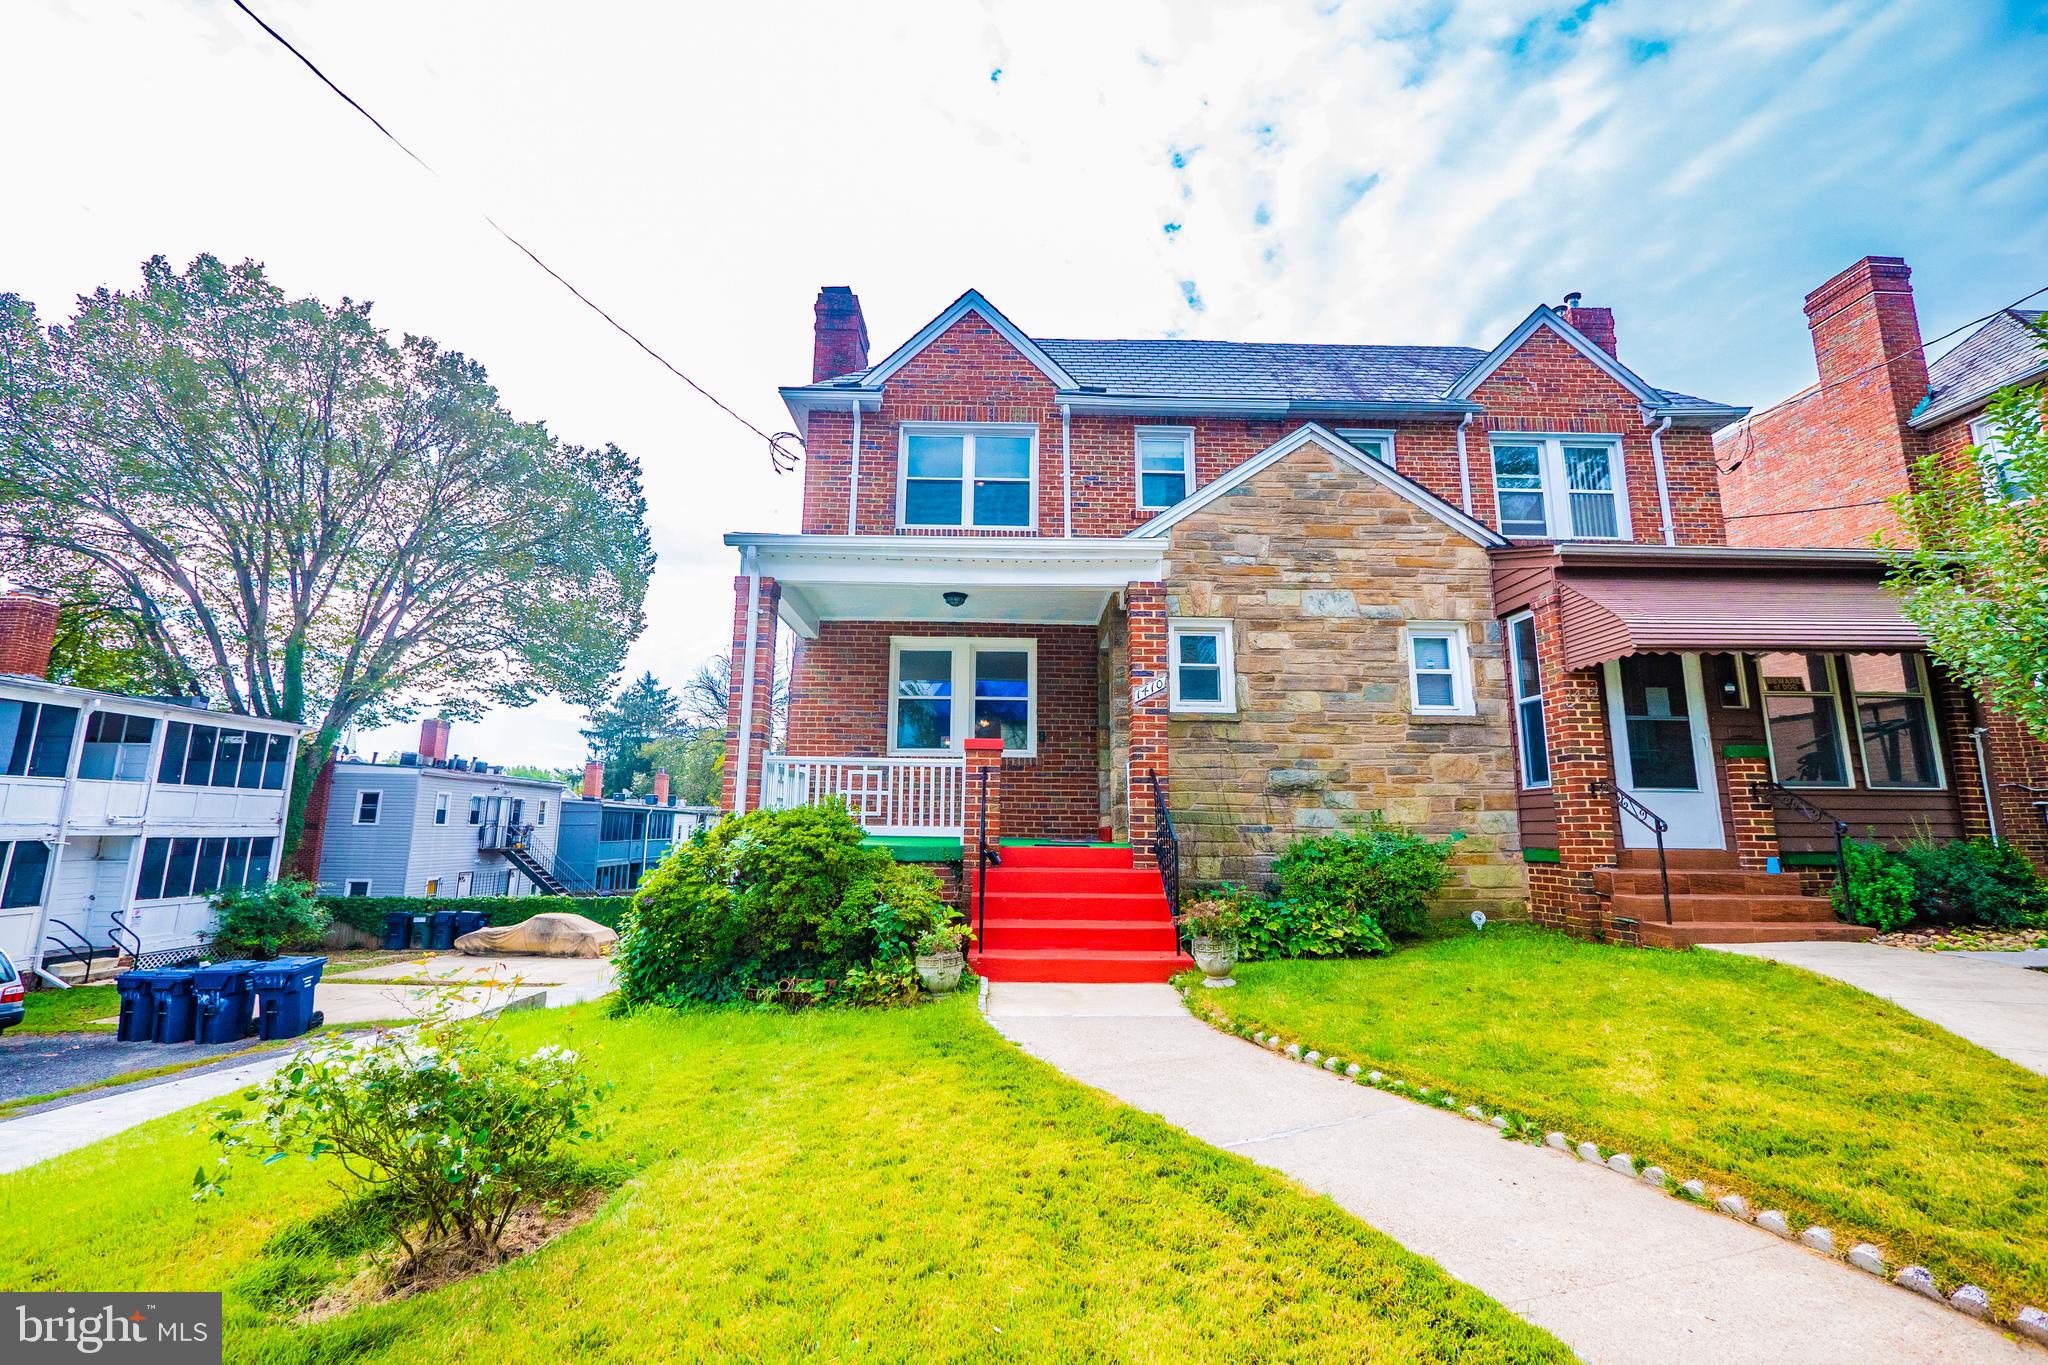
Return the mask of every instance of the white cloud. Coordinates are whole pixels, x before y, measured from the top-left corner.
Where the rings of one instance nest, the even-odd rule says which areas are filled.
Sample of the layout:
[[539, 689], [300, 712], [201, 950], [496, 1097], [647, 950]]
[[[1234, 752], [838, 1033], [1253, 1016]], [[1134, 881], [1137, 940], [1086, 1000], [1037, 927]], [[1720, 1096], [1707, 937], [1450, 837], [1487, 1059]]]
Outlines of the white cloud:
[[[724, 530], [794, 528], [801, 478], [772, 476], [756, 443], [582, 311], [475, 220], [482, 204], [676, 361], [762, 424], [784, 424], [774, 386], [807, 378], [810, 301], [822, 282], [856, 287], [878, 348], [889, 348], [971, 284], [1038, 333], [1489, 343], [1534, 303], [1576, 288], [1619, 309], [1622, 351], [1656, 382], [1735, 401], [1765, 401], [1800, 385], [1807, 364], [1801, 294], [1866, 250], [1912, 258], [1930, 334], [2043, 282], [2044, 35], [2001, 31], [1997, 8], [1926, 0], [1781, 3], [1559, 5], [1094, 3], [564, 7], [533, 0], [268, 0], [257, 6], [451, 180], [430, 181], [225, 4], [28, 2], [0, 9], [11, 200], [0, 220], [0, 282], [57, 315], [80, 290], [128, 282], [147, 253], [256, 255], [288, 289], [374, 299], [386, 326], [426, 332], [483, 360], [512, 406], [580, 442], [616, 441], [643, 460], [660, 567], [632, 664], [677, 680], [725, 644], [732, 606]], [[556, 706], [481, 721], [469, 748], [509, 761], [574, 762], [575, 715]], [[371, 747], [409, 747], [404, 728], [365, 737]]]

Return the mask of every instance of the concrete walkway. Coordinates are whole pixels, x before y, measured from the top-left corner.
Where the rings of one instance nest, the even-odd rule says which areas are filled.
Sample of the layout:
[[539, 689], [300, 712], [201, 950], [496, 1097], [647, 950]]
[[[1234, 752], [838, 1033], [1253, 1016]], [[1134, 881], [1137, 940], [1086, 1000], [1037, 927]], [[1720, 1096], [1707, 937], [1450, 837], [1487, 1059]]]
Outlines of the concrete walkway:
[[1567, 1154], [1504, 1140], [1488, 1127], [1285, 1060], [1194, 1021], [1170, 986], [1066, 986], [990, 983], [986, 1011], [992, 1024], [1032, 1054], [1083, 1082], [1321, 1191], [1377, 1229], [1553, 1333], [1592, 1363], [1835, 1365], [1842, 1361], [2048, 1362], [2048, 1355], [1954, 1312], [1751, 1226], [1702, 1210]]
[[1859, 943], [1791, 942], [1770, 944], [1712, 945], [1714, 949], [1773, 960], [1828, 976], [1889, 1001], [2023, 1067], [2048, 1075], [2048, 973], [2027, 970], [2034, 953], [1937, 953]]

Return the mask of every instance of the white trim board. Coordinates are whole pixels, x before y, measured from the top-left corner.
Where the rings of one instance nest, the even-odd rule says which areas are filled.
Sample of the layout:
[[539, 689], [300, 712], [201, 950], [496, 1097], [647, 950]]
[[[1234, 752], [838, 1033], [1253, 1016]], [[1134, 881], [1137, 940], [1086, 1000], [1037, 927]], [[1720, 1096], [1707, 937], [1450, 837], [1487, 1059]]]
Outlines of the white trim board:
[[880, 389], [889, 378], [970, 312], [977, 314], [1060, 389], [1078, 388], [1078, 382], [977, 291], [971, 288], [886, 358], [868, 370], [856, 387], [868, 390]]
[[1175, 525], [1306, 445], [1315, 444], [1331, 457], [1375, 481], [1486, 548], [1506, 547], [1509, 542], [1476, 520], [1464, 514], [1406, 476], [1363, 453], [1318, 423], [1309, 423], [1202, 488], [1175, 507], [1164, 512], [1132, 531], [1129, 539], [1162, 538]]

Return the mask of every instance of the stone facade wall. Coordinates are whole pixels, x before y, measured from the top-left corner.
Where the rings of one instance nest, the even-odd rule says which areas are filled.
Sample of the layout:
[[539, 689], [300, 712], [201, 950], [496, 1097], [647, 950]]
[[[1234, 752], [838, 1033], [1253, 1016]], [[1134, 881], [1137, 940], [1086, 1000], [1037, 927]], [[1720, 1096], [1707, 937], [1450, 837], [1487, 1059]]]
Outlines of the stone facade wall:
[[[1516, 783], [1500, 632], [1493, 616], [1487, 551], [1427, 512], [1310, 443], [1171, 529], [1167, 583], [1170, 617], [1230, 619], [1234, 627], [1238, 710], [1233, 716], [1172, 715], [1172, 804], [1189, 882], [1267, 885], [1275, 856], [1298, 837], [1342, 828], [1374, 811], [1431, 836], [1463, 833], [1452, 882], [1437, 902], [1439, 913], [1521, 913], [1528, 893], [1517, 838]], [[1470, 717], [1412, 717], [1401, 631], [1408, 621], [1463, 624], [1475, 670], [1476, 714]]]

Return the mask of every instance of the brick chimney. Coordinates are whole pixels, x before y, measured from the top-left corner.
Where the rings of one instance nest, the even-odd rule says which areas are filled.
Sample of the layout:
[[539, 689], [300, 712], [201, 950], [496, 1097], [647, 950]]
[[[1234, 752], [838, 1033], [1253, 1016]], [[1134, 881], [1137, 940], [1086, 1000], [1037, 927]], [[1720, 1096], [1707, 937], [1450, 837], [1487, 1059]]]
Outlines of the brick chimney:
[[1618, 358], [1615, 316], [1612, 308], [1587, 306], [1580, 303], [1581, 295], [1575, 292], [1566, 295], [1561, 312], [1567, 322], [1610, 355]]
[[668, 805], [670, 801], [671, 786], [669, 773], [664, 769], [657, 769], [653, 776], [653, 794], [657, 805]]
[[29, 590], [13, 589], [0, 594], [0, 672], [46, 678], [49, 670], [59, 608], [54, 599]]
[[595, 759], [586, 762], [584, 770], [581, 791], [582, 797], [595, 799], [602, 795], [603, 764]]
[[432, 717], [422, 721], [419, 738], [419, 753], [422, 761], [447, 759], [451, 724], [446, 718]]
[[1866, 256], [1807, 295], [1805, 303], [1821, 385], [1833, 387], [1830, 406], [1860, 437], [1884, 435], [1891, 447], [1898, 446], [1905, 419], [1928, 392], [1927, 370], [1907, 264], [1902, 258]]
[[813, 383], [866, 368], [868, 364], [868, 336], [859, 300], [848, 286], [824, 286], [820, 290], [814, 306], [814, 342]]

